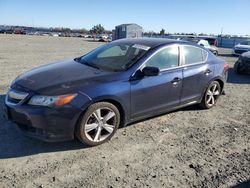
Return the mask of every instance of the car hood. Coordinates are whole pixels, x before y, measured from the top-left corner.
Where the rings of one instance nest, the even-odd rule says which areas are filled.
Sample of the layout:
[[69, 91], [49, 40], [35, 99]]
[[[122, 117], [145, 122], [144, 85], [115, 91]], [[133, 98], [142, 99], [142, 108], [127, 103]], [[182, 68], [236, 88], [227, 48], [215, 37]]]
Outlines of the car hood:
[[243, 45], [239, 44], [234, 47], [236, 48], [241, 48], [246, 49], [250, 49], [250, 45]]
[[246, 52], [242, 54], [241, 54], [240, 58], [244, 61], [250, 62], [250, 52]]
[[56, 91], [53, 93], [67, 93], [72, 90], [73, 90], [77, 87], [82, 87], [90, 85], [97, 82], [99, 83], [104, 82], [108, 82], [119, 78], [116, 72], [110, 72], [99, 70], [71, 60], [72, 61], [67, 61], [59, 62], [42, 66], [31, 70], [19, 76], [13, 83], [11, 87], [14, 88], [23, 88], [23, 89], [35, 92], [44, 93], [44, 91]]

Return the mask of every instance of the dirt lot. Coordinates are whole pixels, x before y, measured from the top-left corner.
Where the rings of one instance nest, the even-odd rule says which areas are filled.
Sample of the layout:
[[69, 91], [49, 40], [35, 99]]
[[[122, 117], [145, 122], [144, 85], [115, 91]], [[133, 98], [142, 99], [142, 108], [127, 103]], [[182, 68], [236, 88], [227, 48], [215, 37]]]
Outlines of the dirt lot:
[[[225, 95], [221, 97], [216, 107], [209, 110], [202, 110], [196, 106], [186, 108], [134, 124], [122, 129], [119, 129], [113, 139], [107, 143], [96, 147], [89, 148], [84, 146], [76, 141], [57, 143], [45, 143], [24, 136], [15, 128], [14, 124], [2, 118], [2, 108], [6, 92], [13, 79], [20, 74], [34, 67], [54, 61], [76, 57], [102, 44], [95, 42], [89, 42], [79, 38], [65, 38], [34, 36], [0, 35], [0, 157], [0, 187], [137, 187], [213, 187], [250, 186], [250, 80], [250, 76], [238, 76], [230, 69], [228, 82]], [[230, 62], [231, 68], [237, 59], [229, 56], [229, 49], [220, 49], [223, 58]]]

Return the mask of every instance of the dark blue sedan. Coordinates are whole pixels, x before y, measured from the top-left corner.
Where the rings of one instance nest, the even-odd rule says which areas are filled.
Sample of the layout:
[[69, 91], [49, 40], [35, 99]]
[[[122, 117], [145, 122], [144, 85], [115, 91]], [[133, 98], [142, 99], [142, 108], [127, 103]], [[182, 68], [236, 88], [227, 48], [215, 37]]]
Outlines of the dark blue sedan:
[[198, 45], [182, 41], [162, 39], [124, 39], [115, 41], [100, 47], [81, 57], [75, 58], [74, 60], [50, 64], [32, 70], [20, 76], [13, 82], [9, 91], [6, 96], [5, 105], [6, 117], [14, 121], [25, 134], [46, 141], [56, 141], [69, 140], [76, 137], [82, 142], [91, 146], [97, 145], [105, 142], [111, 138], [119, 127], [135, 121], [168, 112], [189, 105], [198, 104], [207, 109], [215, 105], [224, 88], [228, 70], [228, 64], [215, 56], [209, 51]]

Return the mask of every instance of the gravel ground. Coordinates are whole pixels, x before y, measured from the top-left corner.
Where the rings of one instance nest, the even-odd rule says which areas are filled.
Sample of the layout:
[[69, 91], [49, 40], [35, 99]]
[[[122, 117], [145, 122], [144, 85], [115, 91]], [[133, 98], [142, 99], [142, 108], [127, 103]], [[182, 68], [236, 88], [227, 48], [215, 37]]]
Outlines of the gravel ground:
[[[86, 147], [76, 141], [56, 143], [46, 143], [23, 136], [15, 127], [13, 123], [2, 118], [2, 108], [6, 92], [13, 79], [20, 74], [34, 67], [51, 62], [76, 57], [104, 43], [91, 42], [78, 38], [65, 38], [37, 36], [0, 35], [0, 163], [0, 187], [126, 187], [238, 187], [250, 187], [250, 76], [236, 75], [230, 68], [228, 82], [226, 89], [226, 95], [221, 96], [216, 107], [209, 110], [201, 110], [198, 106], [193, 106], [160, 116], [136, 123], [118, 130], [112, 140], [105, 144], [93, 148]], [[229, 56], [229, 49], [220, 49], [221, 57], [227, 60], [232, 67], [237, 58]]]

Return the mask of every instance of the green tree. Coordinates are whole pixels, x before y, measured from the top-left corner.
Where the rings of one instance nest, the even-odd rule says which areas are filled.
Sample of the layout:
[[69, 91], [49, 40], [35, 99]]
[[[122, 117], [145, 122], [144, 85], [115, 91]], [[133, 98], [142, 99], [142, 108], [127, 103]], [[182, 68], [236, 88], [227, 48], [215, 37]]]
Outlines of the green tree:
[[160, 35], [165, 35], [165, 30], [162, 28], [161, 32], [160, 30]]
[[90, 31], [91, 34], [101, 34], [105, 31], [104, 27], [100, 24], [93, 26], [91, 30]]

